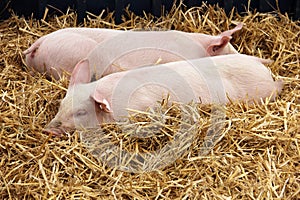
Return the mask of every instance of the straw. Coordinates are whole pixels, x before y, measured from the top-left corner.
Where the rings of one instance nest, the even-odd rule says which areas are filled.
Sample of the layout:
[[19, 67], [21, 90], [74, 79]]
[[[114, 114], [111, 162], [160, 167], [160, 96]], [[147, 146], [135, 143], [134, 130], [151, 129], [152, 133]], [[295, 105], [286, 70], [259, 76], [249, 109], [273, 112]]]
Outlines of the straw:
[[[28, 19], [18, 16], [14, 16], [0, 23], [0, 83], [1, 87], [0, 100], [0, 199], [7, 199], [297, 199], [300, 195], [300, 149], [299, 145], [300, 133], [300, 69], [299, 60], [300, 50], [300, 21], [292, 21], [288, 16], [276, 12], [268, 13], [247, 12], [242, 15], [237, 14], [233, 11], [228, 17], [220, 7], [205, 5], [189, 9], [182, 5], [174, 8], [166, 16], [159, 18], [147, 15], [140, 17], [128, 11], [123, 23], [115, 25], [112, 13], [90, 14], [81, 26], [129, 30], [134, 28], [157, 29], [173, 29], [190, 32], [198, 32], [216, 35], [233, 27], [240, 22], [244, 23], [243, 29], [234, 34], [231, 43], [239, 52], [260, 57], [274, 59], [273, 63], [268, 65], [275, 79], [282, 79], [285, 83], [282, 93], [274, 102], [259, 102], [251, 105], [246, 103], [234, 103], [223, 107], [226, 116], [223, 126], [219, 126], [219, 134], [211, 136], [209, 144], [204, 142], [211, 125], [211, 106], [193, 104], [168, 106], [164, 101], [155, 109], [142, 112], [134, 112], [124, 124], [122, 133], [116, 124], [103, 124], [101, 134], [104, 139], [95, 146], [94, 140], [89, 140], [91, 146], [86, 145], [80, 136], [80, 130], [61, 138], [54, 138], [42, 133], [42, 128], [56, 115], [60, 101], [64, 96], [69, 82], [65, 79], [58, 81], [48, 81], [45, 76], [38, 74], [31, 76], [24, 63], [24, 58], [21, 52], [27, 48], [38, 38], [58, 29], [77, 26], [76, 15], [72, 10], [60, 17], [46, 17], [42, 20]], [[173, 147], [160, 151], [166, 156], [173, 156], [174, 160], [158, 167], [154, 165], [164, 158], [159, 157], [148, 165], [143, 165], [147, 156], [138, 163], [139, 157], [127, 157], [119, 161], [155, 170], [142, 173], [138, 167], [139, 173], [132, 173], [121, 168], [111, 166], [116, 160], [113, 152], [104, 152], [101, 147], [113, 145], [136, 155], [135, 153], [147, 153], [160, 150], [176, 139], [176, 131], [181, 129], [188, 139], [178, 136], [183, 151], [175, 151]], [[158, 127], [160, 131], [155, 135], [139, 139], [131, 137], [131, 133], [147, 133]], [[190, 113], [191, 118], [183, 118], [183, 112]], [[112, 162], [101, 162], [102, 155]], [[207, 151], [202, 151], [205, 145], [211, 145]], [[166, 113], [167, 120], [160, 117], [162, 113]], [[189, 132], [194, 137], [187, 137]]]

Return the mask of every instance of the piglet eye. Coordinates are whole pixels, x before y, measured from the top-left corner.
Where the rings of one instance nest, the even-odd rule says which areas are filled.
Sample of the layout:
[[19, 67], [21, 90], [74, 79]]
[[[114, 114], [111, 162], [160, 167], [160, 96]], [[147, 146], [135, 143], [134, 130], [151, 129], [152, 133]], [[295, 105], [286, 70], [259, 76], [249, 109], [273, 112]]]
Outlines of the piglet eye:
[[77, 117], [83, 116], [87, 114], [87, 111], [82, 109], [83, 110], [78, 110], [75, 114], [76, 118]]

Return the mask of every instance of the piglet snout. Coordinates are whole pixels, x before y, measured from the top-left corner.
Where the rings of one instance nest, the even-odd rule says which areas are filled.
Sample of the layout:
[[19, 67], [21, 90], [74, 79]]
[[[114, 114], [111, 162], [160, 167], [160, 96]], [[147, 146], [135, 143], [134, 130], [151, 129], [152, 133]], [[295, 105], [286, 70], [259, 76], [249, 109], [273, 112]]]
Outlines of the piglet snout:
[[60, 132], [60, 131], [53, 129], [43, 129], [43, 131], [42, 132], [48, 135], [53, 135], [55, 137], [61, 137], [62, 135]]
[[63, 136], [61, 135], [65, 132], [64, 131], [61, 126], [62, 126], [62, 123], [59, 121], [51, 121], [45, 128], [44, 130], [43, 128], [43, 133], [50, 135], [51, 134], [56, 137], [58, 137]]

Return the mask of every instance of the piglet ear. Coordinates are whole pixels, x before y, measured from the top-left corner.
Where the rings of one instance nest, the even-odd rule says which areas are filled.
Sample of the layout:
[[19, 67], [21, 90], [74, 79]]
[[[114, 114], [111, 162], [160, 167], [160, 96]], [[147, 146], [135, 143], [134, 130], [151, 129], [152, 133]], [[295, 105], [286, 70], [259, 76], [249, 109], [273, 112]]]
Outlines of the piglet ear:
[[105, 112], [109, 113], [112, 112], [111, 108], [108, 101], [106, 100], [100, 92], [96, 90], [92, 96], [91, 96], [95, 101], [95, 102], [99, 104], [99, 108]]
[[236, 27], [230, 30], [225, 31], [220, 34], [220, 36], [232, 36], [232, 34], [233, 34], [237, 31], [241, 30], [243, 26], [243, 23], [239, 23]]
[[[243, 23], [239, 23], [236, 27], [230, 30], [228, 30], [223, 32], [217, 36], [216, 35], [216, 39], [213, 40], [210, 45], [207, 49], [207, 53], [211, 56], [219, 55], [222, 54], [221, 52], [223, 49], [229, 42], [232, 37], [232, 33], [233, 34], [237, 31], [241, 30], [243, 26]], [[230, 48], [230, 52], [235, 53], [239, 53], [232, 47], [228, 47]]]
[[208, 47], [207, 50], [208, 55], [212, 56], [219, 55], [219, 54], [223, 49], [229, 42], [231, 38], [231, 36], [217, 36], [211, 43]]
[[89, 83], [91, 81], [90, 72], [89, 63], [88, 59], [84, 59], [77, 63], [72, 73], [70, 80], [69, 87], [74, 85], [76, 84]]

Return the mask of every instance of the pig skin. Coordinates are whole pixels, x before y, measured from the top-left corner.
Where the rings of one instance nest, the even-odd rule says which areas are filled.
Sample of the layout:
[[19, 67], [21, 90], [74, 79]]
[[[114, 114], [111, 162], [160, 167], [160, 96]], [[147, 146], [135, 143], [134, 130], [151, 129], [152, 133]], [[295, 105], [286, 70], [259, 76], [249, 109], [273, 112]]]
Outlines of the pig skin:
[[205, 104], [225, 104], [234, 101], [259, 101], [269, 97], [272, 101], [278, 93], [279, 94], [283, 86], [282, 81], [274, 81], [268, 68], [262, 64], [270, 61], [255, 57], [239, 54], [231, 54], [184, 61], [173, 62], [159, 65], [140, 68], [123, 72], [115, 73], [104, 77], [94, 82], [90, 82], [89, 64], [89, 60], [83, 60], [77, 65], [72, 74], [70, 84], [66, 96], [62, 101], [58, 112], [54, 119], [46, 126], [45, 132], [60, 135], [67, 131], [82, 127], [88, 128], [97, 127], [104, 122], [120, 121], [127, 113], [126, 108], [140, 110], [144, 110], [148, 107], [154, 106], [154, 104], [170, 93], [170, 102], [174, 101], [178, 102], [187, 103], [193, 101]]
[[[51, 33], [40, 38], [35, 42], [28, 49], [24, 51], [26, 65], [33, 71], [36, 71], [59, 80], [63, 73], [71, 74], [74, 68], [79, 61], [86, 58], [98, 65], [103, 61], [107, 61], [108, 58], [119, 56], [114, 51], [120, 47], [124, 46], [124, 43], [135, 44], [135, 43], [143, 45], [146, 41], [150, 41], [155, 47], [160, 48], [161, 40], [159, 40], [161, 35], [165, 35], [163, 44], [169, 43], [173, 47], [166, 50], [171, 51], [175, 51], [181, 48], [182, 55], [175, 57], [168, 54], [161, 54], [161, 51], [151, 50], [147, 52], [143, 51], [139, 52], [137, 45], [137, 50], [132, 54], [121, 57], [116, 61], [115, 66], [121, 66], [118, 68], [107, 68], [113, 66], [97, 66], [96, 70], [99, 75], [98, 78], [117, 71], [155, 64], [157, 60], [162, 59], [160, 63], [164, 63], [173, 61], [182, 60], [185, 58], [191, 59], [209, 56], [236, 53], [238, 53], [229, 42], [232, 37], [231, 35], [242, 28], [242, 22], [234, 28], [223, 32], [217, 36], [213, 36], [199, 33], [189, 33], [178, 31], [125, 31], [109, 29], [91, 28], [68, 28], [59, 30]], [[177, 39], [182, 36], [199, 46], [195, 52], [188, 51], [191, 47], [187, 44], [177, 43]], [[126, 41], [116, 42], [122, 33], [126, 33]], [[141, 56], [147, 58], [144, 62], [136, 60]], [[137, 40], [137, 35], [142, 35], [139, 40]], [[101, 71], [105, 74], [100, 74]]]
[[93, 49], [100, 43], [122, 32], [117, 30], [108, 29], [88, 28], [66, 28], [51, 33], [40, 38], [31, 45], [27, 50], [23, 51], [23, 53], [25, 56], [25, 62], [33, 74], [37, 71], [40, 73], [45, 74], [49, 77], [53, 76], [52, 77], [56, 79], [60, 79], [63, 73], [70, 74], [77, 63], [82, 59], [86, 57], [89, 52]]

